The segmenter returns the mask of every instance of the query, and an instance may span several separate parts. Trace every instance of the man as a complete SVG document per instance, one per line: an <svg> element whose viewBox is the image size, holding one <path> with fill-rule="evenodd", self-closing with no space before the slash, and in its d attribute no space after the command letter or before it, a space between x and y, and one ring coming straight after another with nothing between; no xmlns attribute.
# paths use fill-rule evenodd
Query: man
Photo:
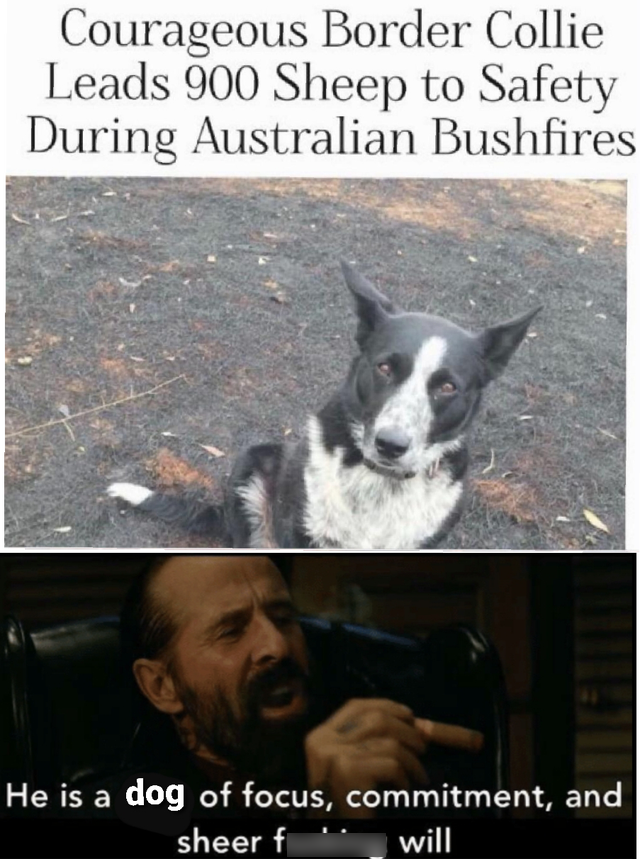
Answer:
<svg viewBox="0 0 640 859"><path fill-rule="evenodd" d="M233 814L256 814L256 807L248 808L243 788L252 781L255 790L284 788L323 792L324 808L299 812L338 817L373 816L367 809L354 810L347 802L349 791L372 791L382 786L403 789L425 785L428 779L421 759L432 741L473 751L481 747L483 738L475 732L416 719L409 708L392 700L352 699L332 714L323 713L304 637L285 580L271 559L263 556L188 556L172 556L156 561L133 586L123 612L123 639L133 658L133 672L140 691L158 712L168 716L180 741L181 776L196 789L234 782Z"/></svg>

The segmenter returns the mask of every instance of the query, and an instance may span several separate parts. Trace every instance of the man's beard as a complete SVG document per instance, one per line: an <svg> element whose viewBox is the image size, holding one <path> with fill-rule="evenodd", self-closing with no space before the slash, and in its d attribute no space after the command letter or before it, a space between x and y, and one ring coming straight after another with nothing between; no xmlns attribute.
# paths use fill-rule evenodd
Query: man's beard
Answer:
<svg viewBox="0 0 640 859"><path fill-rule="evenodd" d="M304 738L310 727L308 713L285 721L272 721L263 719L261 714L264 693L290 681L302 682L305 694L309 697L310 687L309 678L293 659L287 659L270 669L265 669L248 682L240 695L236 710L226 695L217 686L207 695L196 693L194 689L185 685L181 677L173 676L175 685L184 707L184 715L190 717L195 735L196 749L205 748L228 763L243 775L253 776L263 785L278 785L284 778L288 783L304 776Z"/></svg>

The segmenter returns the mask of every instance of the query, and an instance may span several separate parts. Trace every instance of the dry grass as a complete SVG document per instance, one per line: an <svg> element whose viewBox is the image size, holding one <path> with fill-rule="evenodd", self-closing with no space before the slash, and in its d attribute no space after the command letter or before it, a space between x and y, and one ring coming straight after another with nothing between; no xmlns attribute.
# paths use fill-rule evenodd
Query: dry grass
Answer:
<svg viewBox="0 0 640 859"><path fill-rule="evenodd" d="M620 199L626 196L626 182L534 182L513 180L499 183L519 202L518 216L522 225L544 231L554 235L560 234L575 239L577 246L586 246L587 252L590 243L600 241L625 247L626 241L626 212L620 205Z"/></svg>
<svg viewBox="0 0 640 859"><path fill-rule="evenodd" d="M144 464L147 469L154 477L155 481L161 488L197 487L212 490L214 485L213 477L193 467L166 448L161 448L157 454Z"/></svg>
<svg viewBox="0 0 640 859"><path fill-rule="evenodd" d="M29 357L34 358L39 356L50 349L54 348L62 342L62 337L48 332L44 332L39 329L34 329L24 343L18 347L5 347L5 363L10 364L19 357Z"/></svg>
<svg viewBox="0 0 640 859"><path fill-rule="evenodd" d="M502 479L475 479L473 483L476 491L488 507L503 512L519 523L537 522L537 512L540 507L540 502L536 493L530 486Z"/></svg>

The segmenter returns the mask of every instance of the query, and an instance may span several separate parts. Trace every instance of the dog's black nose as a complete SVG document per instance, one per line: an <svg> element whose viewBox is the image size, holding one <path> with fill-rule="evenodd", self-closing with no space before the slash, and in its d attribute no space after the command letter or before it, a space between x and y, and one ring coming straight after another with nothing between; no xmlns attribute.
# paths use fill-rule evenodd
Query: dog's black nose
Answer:
<svg viewBox="0 0 640 859"><path fill-rule="evenodd" d="M375 439L375 445L378 452L383 456L389 459L396 459L402 456L408 450L410 443L410 438L403 430L391 427L380 430Z"/></svg>

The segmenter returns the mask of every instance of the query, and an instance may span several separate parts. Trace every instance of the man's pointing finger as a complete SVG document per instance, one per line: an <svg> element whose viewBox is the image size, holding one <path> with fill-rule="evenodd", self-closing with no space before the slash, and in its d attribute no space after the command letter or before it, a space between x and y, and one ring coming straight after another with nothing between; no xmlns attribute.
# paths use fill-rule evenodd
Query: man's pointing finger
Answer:
<svg viewBox="0 0 640 859"><path fill-rule="evenodd" d="M448 747L475 753L480 752L484 746L484 735L477 731L461 727L435 722L429 720L416 718L415 725L428 742Z"/></svg>

